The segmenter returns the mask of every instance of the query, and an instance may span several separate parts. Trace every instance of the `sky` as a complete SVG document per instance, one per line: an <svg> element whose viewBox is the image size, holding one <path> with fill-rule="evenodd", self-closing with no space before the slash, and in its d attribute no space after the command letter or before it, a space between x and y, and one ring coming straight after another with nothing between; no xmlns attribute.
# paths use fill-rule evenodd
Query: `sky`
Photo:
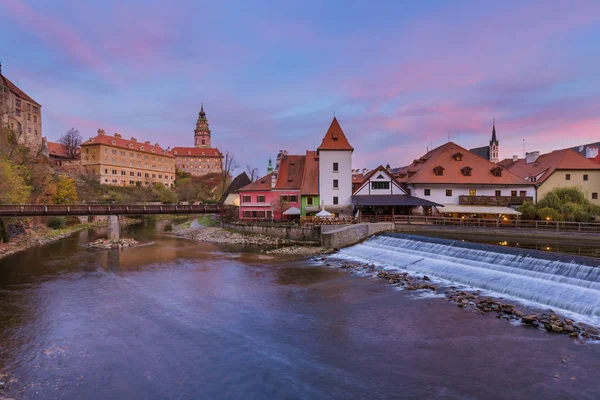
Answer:
<svg viewBox="0 0 600 400"><path fill-rule="evenodd" d="M84 139L94 136L99 128L166 146L192 146L195 123L202 102L210 124L213 146L232 152L242 168L250 164L265 173L269 156L275 157L280 148L299 155L318 146L335 114L354 149L353 168L373 168L381 164L404 166L427 151L451 140L467 148L487 146L495 118L502 159L536 150L544 152L600 140L600 2L596 1L351 1L296 1L102 0L0 0L0 58L4 74L42 105L43 134L54 141L71 127L79 129Z"/></svg>

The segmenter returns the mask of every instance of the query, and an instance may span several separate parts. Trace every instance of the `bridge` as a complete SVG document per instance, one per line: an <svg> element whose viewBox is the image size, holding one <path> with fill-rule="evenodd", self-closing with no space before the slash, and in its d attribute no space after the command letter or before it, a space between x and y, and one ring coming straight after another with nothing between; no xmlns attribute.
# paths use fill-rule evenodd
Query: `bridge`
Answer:
<svg viewBox="0 0 600 400"><path fill-rule="evenodd" d="M0 217L56 216L77 216L104 215L108 216L108 237L112 240L118 240L120 235L119 216L124 215L178 214L210 214L221 213L223 206L214 204L194 205L154 205L132 204L92 205L77 204L65 205L42 205L12 204L10 205L0 205Z"/></svg>

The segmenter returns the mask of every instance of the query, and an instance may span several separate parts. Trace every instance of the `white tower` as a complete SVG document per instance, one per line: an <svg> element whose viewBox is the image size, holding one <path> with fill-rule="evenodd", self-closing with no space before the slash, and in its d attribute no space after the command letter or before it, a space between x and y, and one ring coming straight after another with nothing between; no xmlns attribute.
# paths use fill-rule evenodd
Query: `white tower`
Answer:
<svg viewBox="0 0 600 400"><path fill-rule="evenodd" d="M319 158L319 192L320 200L326 210L342 216L351 216L352 210L352 156L353 150L341 128L335 116L328 130L317 150Z"/></svg>

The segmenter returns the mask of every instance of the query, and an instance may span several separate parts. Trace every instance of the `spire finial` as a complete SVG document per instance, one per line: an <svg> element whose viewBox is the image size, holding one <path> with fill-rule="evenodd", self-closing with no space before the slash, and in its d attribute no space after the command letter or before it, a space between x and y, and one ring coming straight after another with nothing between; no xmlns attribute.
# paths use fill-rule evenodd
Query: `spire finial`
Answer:
<svg viewBox="0 0 600 400"><path fill-rule="evenodd" d="M203 102L201 102L201 111L203 111Z"/></svg>

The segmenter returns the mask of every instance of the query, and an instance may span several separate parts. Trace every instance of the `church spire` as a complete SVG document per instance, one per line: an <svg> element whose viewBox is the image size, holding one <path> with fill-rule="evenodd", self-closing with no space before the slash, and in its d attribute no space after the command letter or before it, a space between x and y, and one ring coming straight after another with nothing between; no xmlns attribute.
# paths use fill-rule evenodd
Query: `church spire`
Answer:
<svg viewBox="0 0 600 400"><path fill-rule="evenodd" d="M495 124L495 120L494 118L493 123L492 138L490 142L490 145L496 144L494 145L498 146L499 144L499 143L497 139L496 132Z"/></svg>
<svg viewBox="0 0 600 400"><path fill-rule="evenodd" d="M273 168L271 156L269 156L268 166L267 169L267 173L269 173L273 172Z"/></svg>

